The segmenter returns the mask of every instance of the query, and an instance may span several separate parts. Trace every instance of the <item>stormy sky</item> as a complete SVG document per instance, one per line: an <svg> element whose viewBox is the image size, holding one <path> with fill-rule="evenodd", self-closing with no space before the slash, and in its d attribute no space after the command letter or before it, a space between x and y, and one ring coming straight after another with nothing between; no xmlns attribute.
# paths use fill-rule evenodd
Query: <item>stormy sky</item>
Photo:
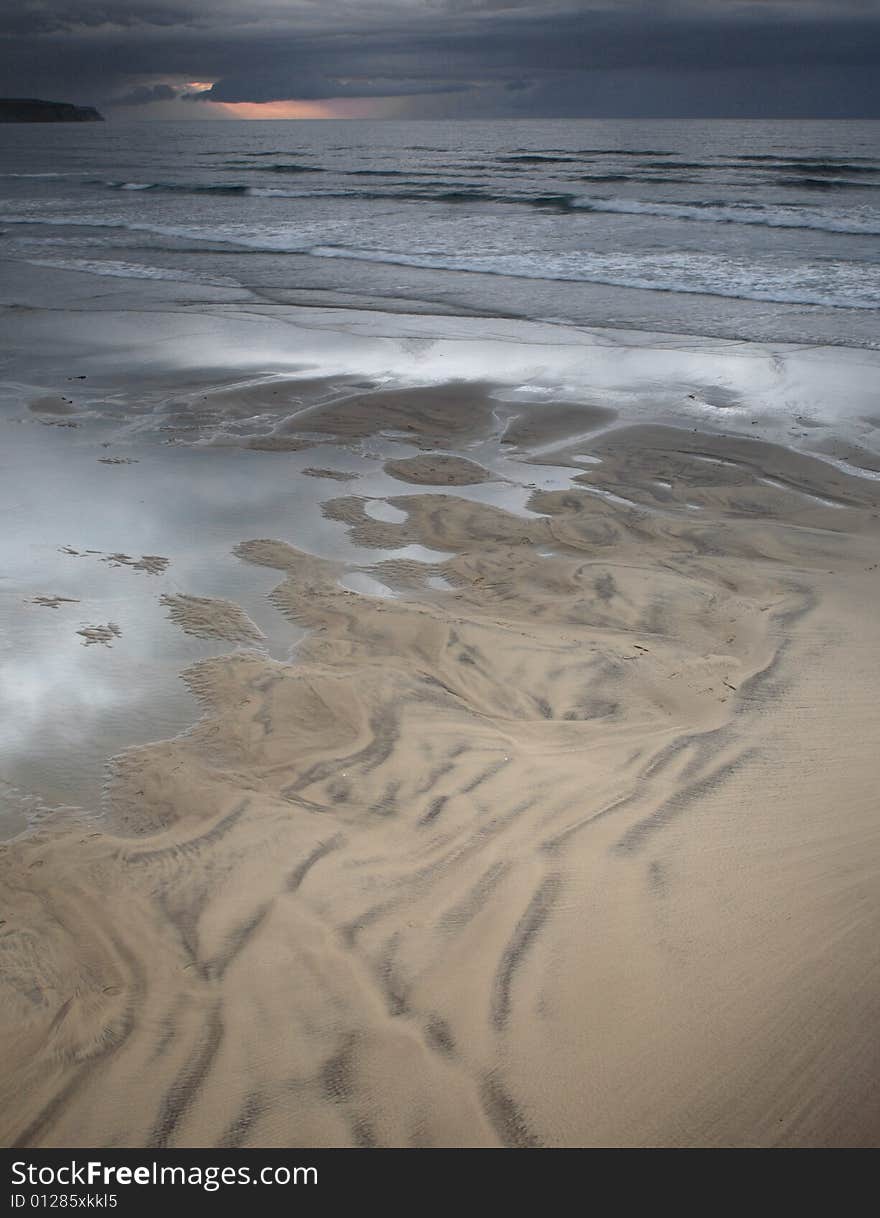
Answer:
<svg viewBox="0 0 880 1218"><path fill-rule="evenodd" d="M880 0L311 0L18 0L0 16L0 90L4 95L92 103L118 118L313 117L479 118L581 116L612 117L880 117Z"/></svg>

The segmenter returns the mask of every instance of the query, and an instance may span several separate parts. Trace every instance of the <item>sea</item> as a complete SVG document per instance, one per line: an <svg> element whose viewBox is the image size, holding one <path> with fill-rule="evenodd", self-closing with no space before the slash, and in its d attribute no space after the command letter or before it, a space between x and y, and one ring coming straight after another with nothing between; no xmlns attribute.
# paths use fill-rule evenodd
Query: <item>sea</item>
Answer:
<svg viewBox="0 0 880 1218"><path fill-rule="evenodd" d="M558 120L475 122L200 121L2 126L0 135L0 255L24 263L128 280L165 280L238 289L271 304L438 315L493 317L756 341L863 347L880 346L880 123L873 121L625 121Z"/></svg>

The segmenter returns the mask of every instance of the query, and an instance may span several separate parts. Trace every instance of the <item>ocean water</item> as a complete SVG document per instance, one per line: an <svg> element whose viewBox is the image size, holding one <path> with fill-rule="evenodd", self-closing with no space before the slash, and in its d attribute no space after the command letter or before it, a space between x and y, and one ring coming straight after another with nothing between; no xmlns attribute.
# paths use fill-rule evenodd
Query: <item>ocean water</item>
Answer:
<svg viewBox="0 0 880 1218"><path fill-rule="evenodd" d="M0 127L0 230L4 257L103 277L160 280L238 288L268 302L393 311L507 317L764 341L876 347L880 344L880 122L604 121L562 120L526 122L204 122Z"/></svg>

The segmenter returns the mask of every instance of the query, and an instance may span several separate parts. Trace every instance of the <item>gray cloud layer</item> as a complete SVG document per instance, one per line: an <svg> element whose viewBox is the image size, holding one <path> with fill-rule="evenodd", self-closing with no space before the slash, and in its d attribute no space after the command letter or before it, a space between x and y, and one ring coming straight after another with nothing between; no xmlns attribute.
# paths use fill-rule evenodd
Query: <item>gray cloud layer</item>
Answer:
<svg viewBox="0 0 880 1218"><path fill-rule="evenodd" d="M244 6L231 0L124 0L95 5L84 0L28 0L0 18L0 72L8 95L37 95L148 108L182 93L184 79L216 82L202 102L387 97L412 99L400 109L413 115L792 114L880 116L880 0L652 0L580 0L257 0ZM182 109L198 115L199 105Z"/></svg>

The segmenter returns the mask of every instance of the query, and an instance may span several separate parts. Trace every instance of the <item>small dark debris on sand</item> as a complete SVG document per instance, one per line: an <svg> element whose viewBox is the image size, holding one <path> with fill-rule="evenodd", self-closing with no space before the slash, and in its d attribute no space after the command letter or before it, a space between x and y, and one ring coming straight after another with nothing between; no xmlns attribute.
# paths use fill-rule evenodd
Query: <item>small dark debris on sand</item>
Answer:
<svg viewBox="0 0 880 1218"><path fill-rule="evenodd" d="M84 645L88 646L96 644L111 646L115 639L121 637L122 631L116 623L109 622L105 625L102 624L84 627L77 631L78 635L84 638Z"/></svg>
<svg viewBox="0 0 880 1218"><path fill-rule="evenodd" d="M155 555L142 555L138 560L124 553L114 553L102 556L102 561L112 566L127 566L132 569L152 575L162 574L170 564L170 560L166 557Z"/></svg>
<svg viewBox="0 0 880 1218"><path fill-rule="evenodd" d="M342 482L356 479L359 475L353 473L329 469L314 467L307 467L301 471L303 475L319 478L330 479Z"/></svg>
<svg viewBox="0 0 880 1218"><path fill-rule="evenodd" d="M39 595L32 598L29 603L55 609L65 603L79 603L78 598L73 598L56 595Z"/></svg>

